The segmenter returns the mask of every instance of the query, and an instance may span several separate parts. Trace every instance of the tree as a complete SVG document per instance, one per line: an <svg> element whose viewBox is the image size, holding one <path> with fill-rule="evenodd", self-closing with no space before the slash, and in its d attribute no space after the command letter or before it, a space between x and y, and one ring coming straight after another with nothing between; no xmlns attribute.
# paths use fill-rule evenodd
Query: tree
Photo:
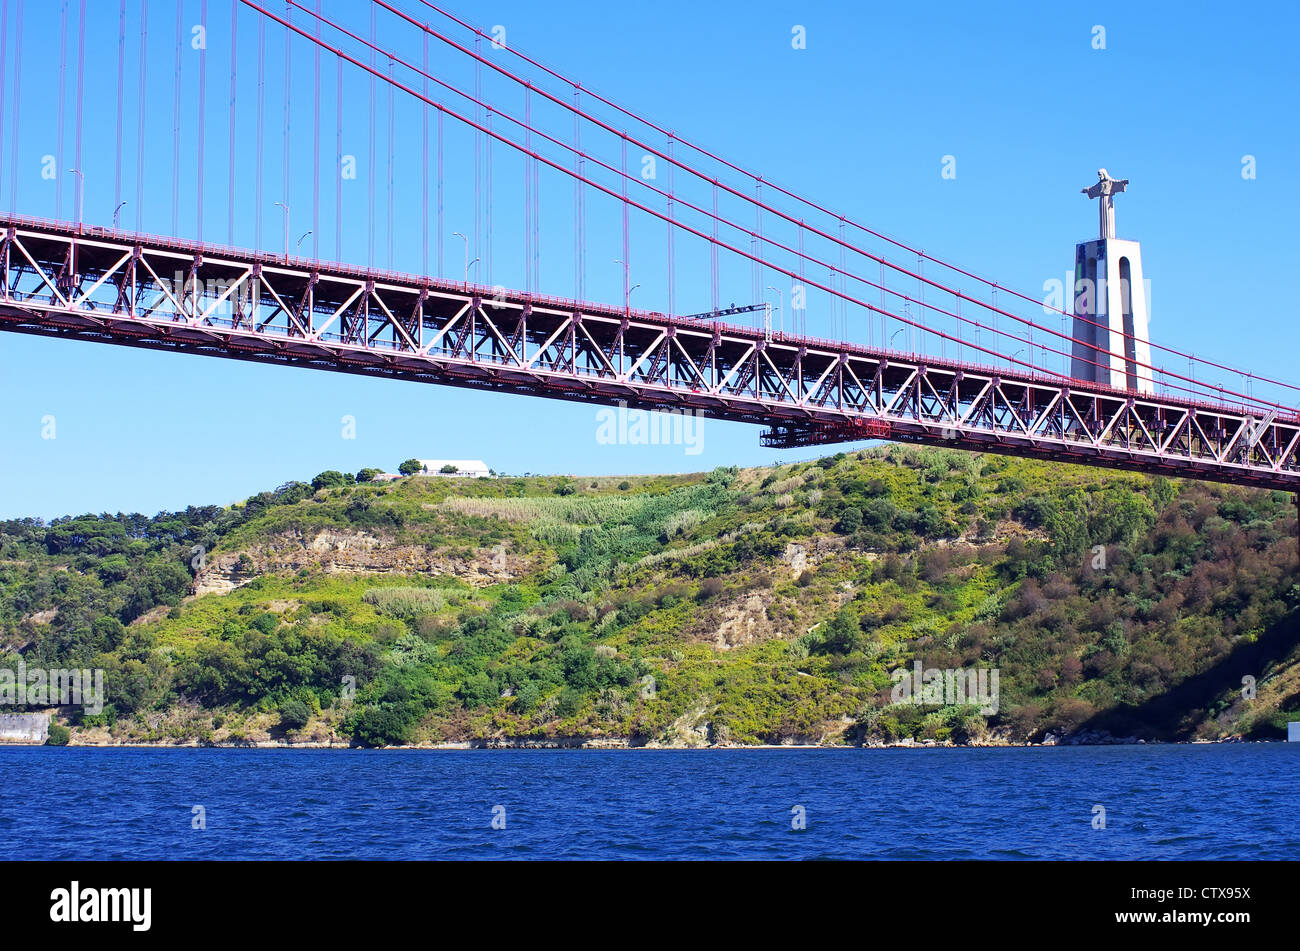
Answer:
<svg viewBox="0 0 1300 951"><path fill-rule="evenodd" d="M379 706L366 707L361 712L350 717L344 726L361 743L368 746L400 745L408 742L411 728L415 718L414 713L407 704L386 703Z"/></svg>
<svg viewBox="0 0 1300 951"><path fill-rule="evenodd" d="M317 490L341 487L352 483L352 478L336 470L327 470L317 475L312 481L313 488Z"/></svg>
<svg viewBox="0 0 1300 951"><path fill-rule="evenodd" d="M455 465L448 463L441 467L440 472L442 474L456 474L459 470Z"/></svg>
<svg viewBox="0 0 1300 951"><path fill-rule="evenodd" d="M410 476L423 471L423 464L417 459L412 458L405 461L399 466L399 473L405 476Z"/></svg>
<svg viewBox="0 0 1300 951"><path fill-rule="evenodd" d="M540 699L541 691L536 682L530 680L522 684L515 695L516 699L515 708L522 712L528 712L536 708Z"/></svg>
<svg viewBox="0 0 1300 951"><path fill-rule="evenodd" d="M842 534L851 535L861 527L863 519L863 514L860 508L849 506L844 509L836 526L836 530Z"/></svg>
<svg viewBox="0 0 1300 951"><path fill-rule="evenodd" d="M367 483L373 481L374 477L382 473L381 469L366 467L358 471L356 475L356 483Z"/></svg>
<svg viewBox="0 0 1300 951"><path fill-rule="evenodd" d="M853 651L857 645L858 627L848 606L840 609L827 625L823 637L824 650L828 653L839 654L847 654Z"/></svg>
<svg viewBox="0 0 1300 951"><path fill-rule="evenodd" d="M491 704L498 697L499 692L492 680L484 672L477 672L469 675L462 683L459 689L458 694L464 706L469 709Z"/></svg>

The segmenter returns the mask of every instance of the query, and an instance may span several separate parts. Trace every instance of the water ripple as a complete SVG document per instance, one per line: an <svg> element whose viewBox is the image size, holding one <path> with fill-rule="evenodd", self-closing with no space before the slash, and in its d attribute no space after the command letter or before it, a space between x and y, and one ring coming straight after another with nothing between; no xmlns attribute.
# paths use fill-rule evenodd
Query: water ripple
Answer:
<svg viewBox="0 0 1300 951"><path fill-rule="evenodd" d="M1284 810L1300 763L1300 743L1184 746L897 750L560 751L406 751L30 748L0 747L0 835L24 844L24 857L64 859L408 859L460 858L647 859L1176 859L1226 857L1300 858L1300 841Z"/></svg>

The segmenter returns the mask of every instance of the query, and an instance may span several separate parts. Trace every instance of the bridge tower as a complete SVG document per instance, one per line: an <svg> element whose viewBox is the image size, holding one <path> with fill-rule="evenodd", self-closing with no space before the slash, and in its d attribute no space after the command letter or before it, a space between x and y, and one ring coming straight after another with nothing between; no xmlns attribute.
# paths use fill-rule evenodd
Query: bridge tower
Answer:
<svg viewBox="0 0 1300 951"><path fill-rule="evenodd" d="M1147 394L1155 393L1149 339L1149 302L1146 294L1139 242L1116 238L1113 196L1126 190L1128 180L1115 180L1100 168L1097 183L1081 190L1087 197L1099 199L1099 238L1076 245L1072 376L1078 379Z"/></svg>

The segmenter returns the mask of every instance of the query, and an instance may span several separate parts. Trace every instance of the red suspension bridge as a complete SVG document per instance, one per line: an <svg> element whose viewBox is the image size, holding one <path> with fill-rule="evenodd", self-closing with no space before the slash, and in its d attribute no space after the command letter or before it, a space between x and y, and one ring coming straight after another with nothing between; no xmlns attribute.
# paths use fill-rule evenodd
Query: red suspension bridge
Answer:
<svg viewBox="0 0 1300 951"><path fill-rule="evenodd" d="M1077 379L1076 326L1100 325L924 253L755 174L593 92L428 1L374 0L346 19L314 2L231 0L226 167L212 175L207 54L176 4L170 234L143 234L144 209L165 183L144 133L151 106L149 0L120 0L116 69L115 149L87 157L82 151L86 2L59 7L61 58L77 18L75 196L72 219L22 216L19 154L24 2L3 0L0 84L0 171L7 143L10 213L0 215L0 330L645 409L682 411L765 426L764 444L783 448L864 439L903 440L1300 492L1300 388L1150 342L1151 362L1136 363L1155 387L1129 390ZM393 261L395 196L402 188L420 197L421 272L407 275L375 267L376 236L385 230ZM115 161L113 218L93 224L83 219L87 163ZM352 156L342 143L359 110L366 127L365 201L353 214L342 194ZM589 248L600 249L622 273L622 295L614 304L585 301ZM261 251L268 161L281 175L282 250ZM321 260L331 211L337 260L344 236L366 216L367 267ZM1107 328L1083 350L1085 363L1136 360L1133 336ZM633 262L667 291L664 312L633 308ZM266 139L271 72L279 73L283 136L278 170ZM252 188L254 251L235 247L237 195ZM205 198L223 191L226 241L205 240ZM561 233L572 276L542 272ZM310 191L311 227L294 241L291 212ZM677 282L708 295L708 307L677 307ZM376 228L381 167L387 170L388 229ZM463 240L463 258L446 275L444 237ZM133 163L125 146L133 87L137 154ZM61 167L65 66L61 59L57 167ZM415 166L419 182L394 186L399 160ZM335 156L322 170L322 135L333 131ZM255 62L240 54L240 28L256 45ZM120 226L121 213L134 199L135 229ZM179 131L193 109L201 117L190 136ZM127 49L137 60L135 83L127 80ZM182 52L201 53L184 77ZM136 191L124 202L123 178L134 176ZM572 280L565 297L542 294ZM448 220L473 224L447 234Z"/></svg>

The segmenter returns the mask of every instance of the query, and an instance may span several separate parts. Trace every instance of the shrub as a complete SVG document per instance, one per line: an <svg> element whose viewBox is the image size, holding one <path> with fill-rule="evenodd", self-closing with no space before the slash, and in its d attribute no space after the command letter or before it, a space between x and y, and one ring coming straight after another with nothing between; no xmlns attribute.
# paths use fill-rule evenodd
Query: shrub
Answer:
<svg viewBox="0 0 1300 951"><path fill-rule="evenodd" d="M844 509L835 527L840 534L851 535L862 526L863 516L862 510L852 505Z"/></svg>
<svg viewBox="0 0 1300 951"><path fill-rule="evenodd" d="M700 600L705 600L713 598L721 594L724 589L725 585L724 581L720 578L716 577L711 577L703 580L701 583L698 596Z"/></svg>
<svg viewBox="0 0 1300 951"><path fill-rule="evenodd" d="M250 626L264 635L268 636L275 632L279 626L279 619L273 614L267 612L263 612L253 619Z"/></svg>
<svg viewBox="0 0 1300 951"><path fill-rule="evenodd" d="M279 709L280 717L280 725L286 729L300 729L306 725L310 719L311 711L304 702L296 698L291 698L280 705Z"/></svg>
<svg viewBox="0 0 1300 951"><path fill-rule="evenodd" d="M57 723L51 723L48 729L46 745L57 746L64 746L68 745L70 739L71 733L69 729Z"/></svg>
<svg viewBox="0 0 1300 951"><path fill-rule="evenodd" d="M583 696L581 692L571 687L567 687L561 692L556 705L556 713L561 717L570 717L576 714L581 707Z"/></svg>

